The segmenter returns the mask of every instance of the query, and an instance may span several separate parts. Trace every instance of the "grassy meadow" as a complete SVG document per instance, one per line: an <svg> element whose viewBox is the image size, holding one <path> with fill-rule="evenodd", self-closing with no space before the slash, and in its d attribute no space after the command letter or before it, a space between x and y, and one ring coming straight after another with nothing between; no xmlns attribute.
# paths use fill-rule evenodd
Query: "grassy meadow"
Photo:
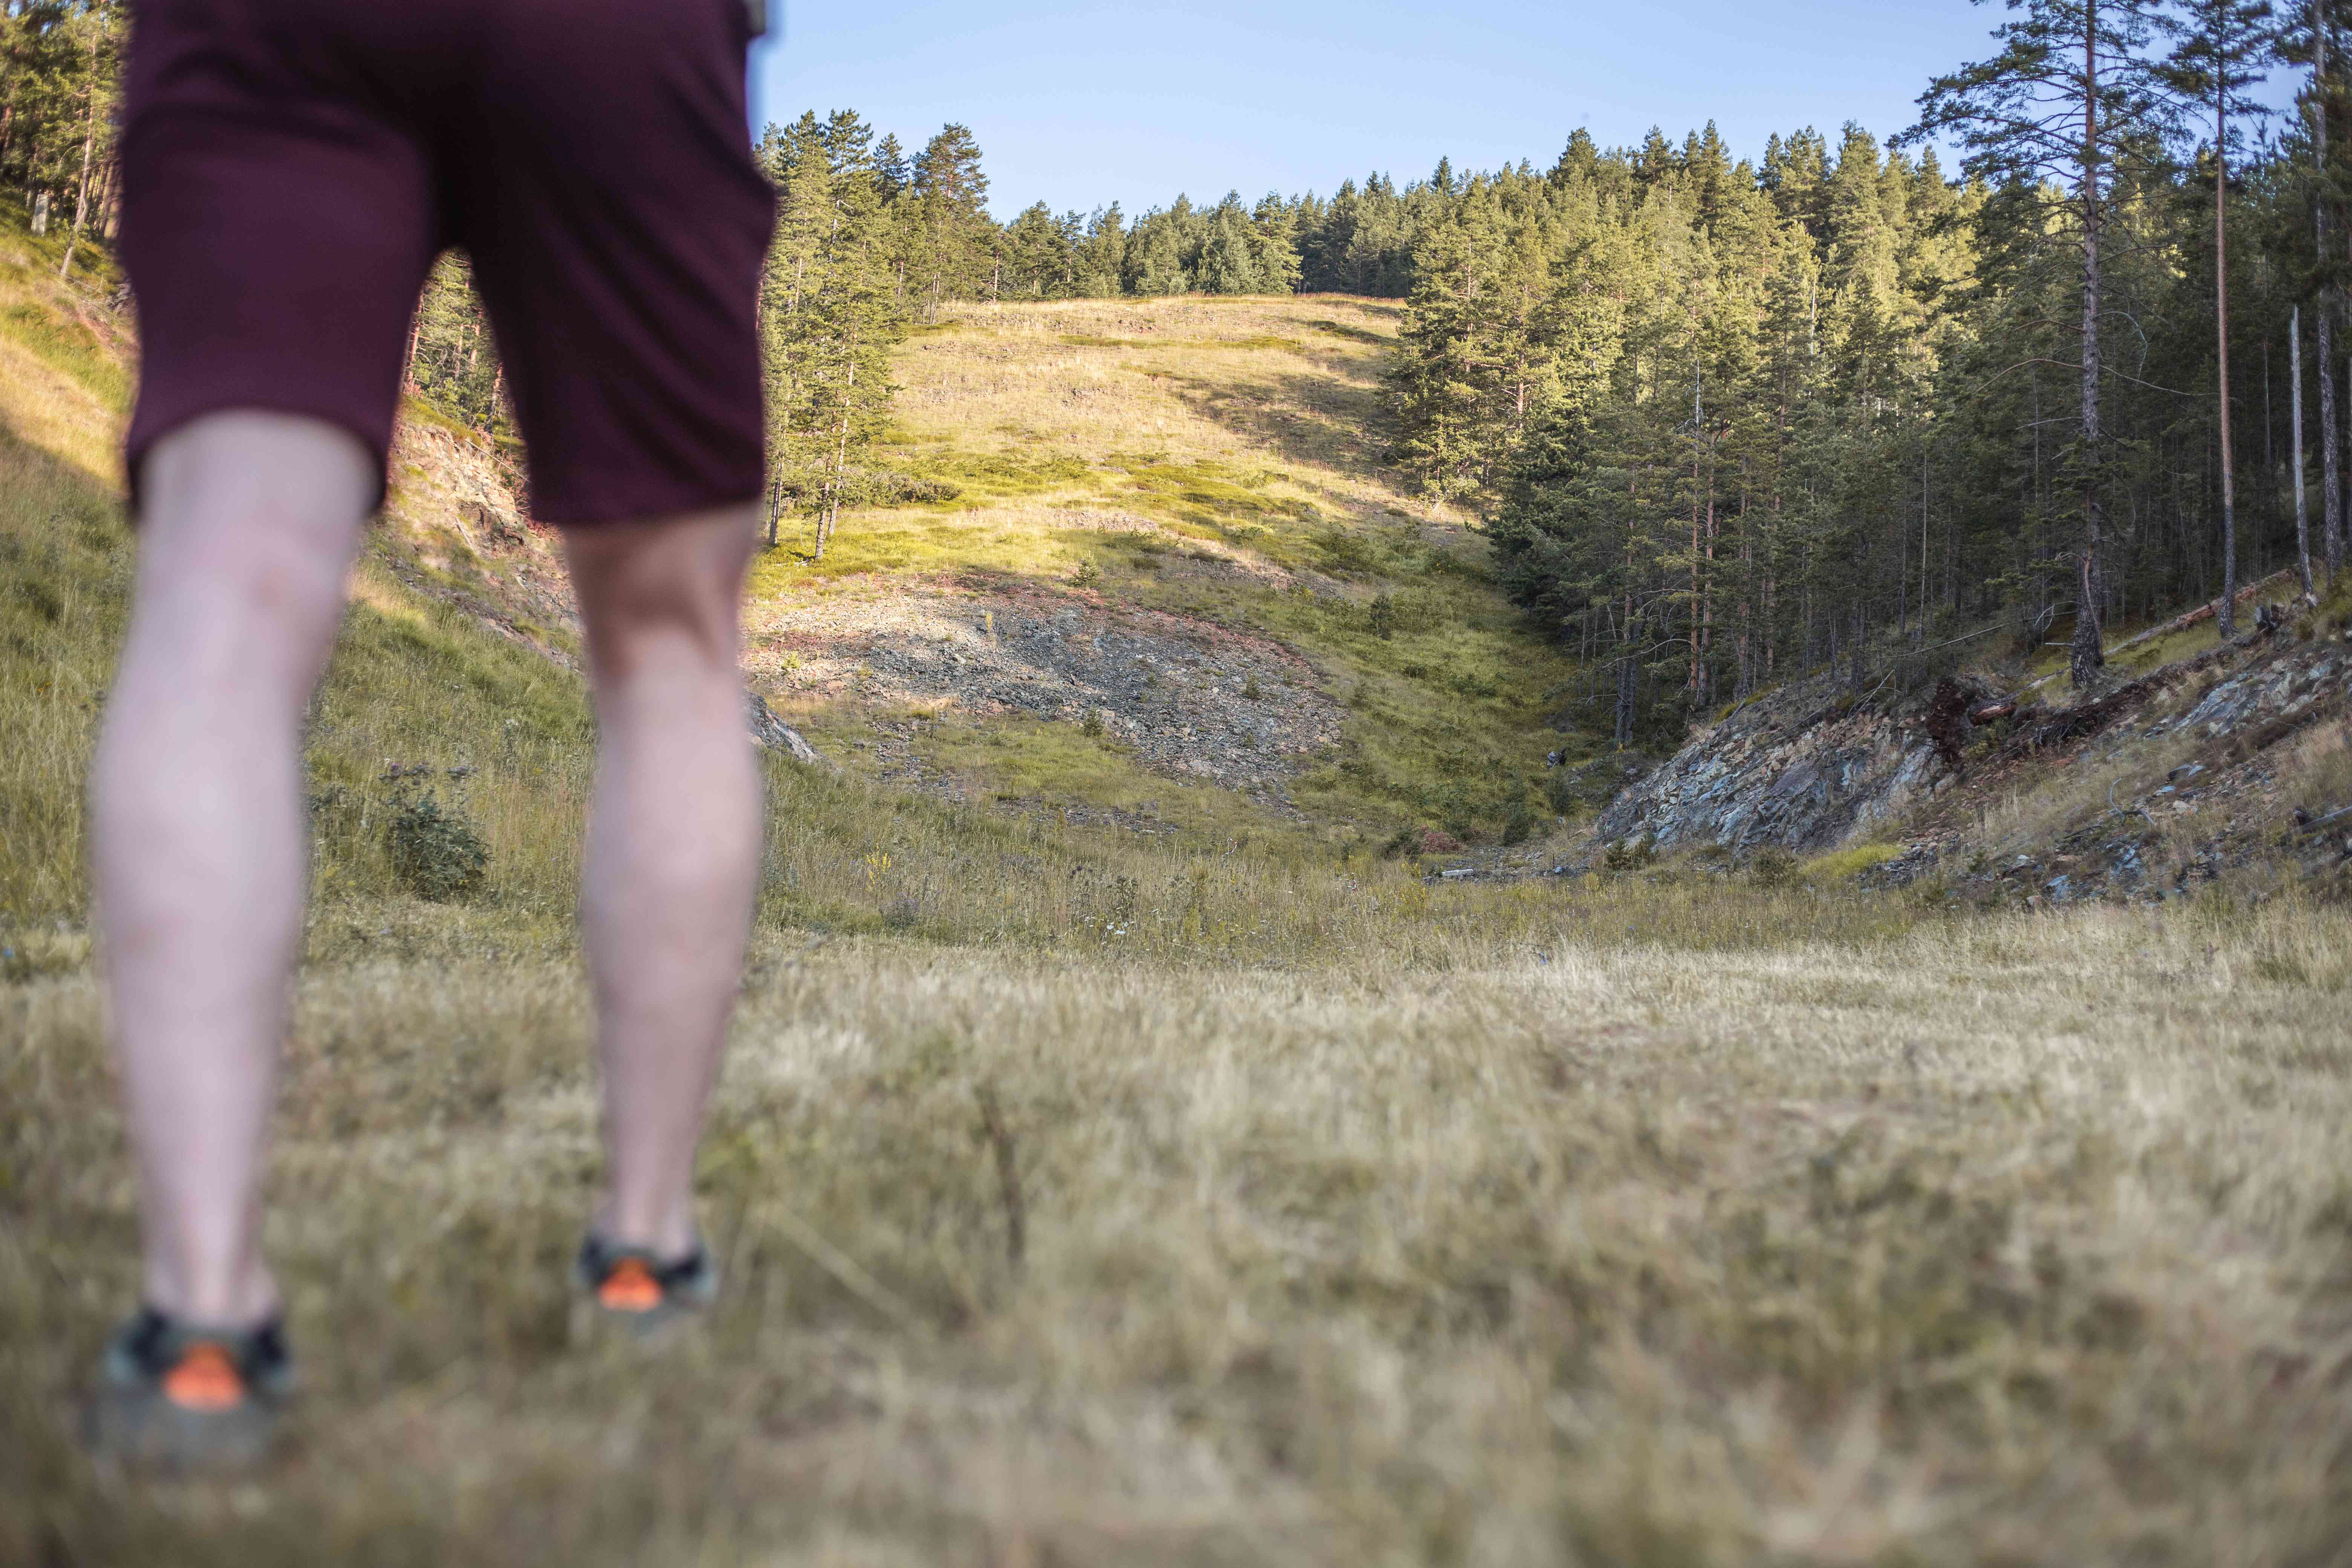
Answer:
<svg viewBox="0 0 2352 1568"><path fill-rule="evenodd" d="M132 1199L93 972L77 803L130 573L108 456L121 401L96 325L77 358L74 306L16 236L0 251L0 1563L1155 1564L2336 1563L2352 1560L2352 937L2340 912L2283 898L1978 918L1828 881L1772 887L1672 865L1597 879L1452 885L1270 818L1159 837L948 803L773 763L760 923L699 1184L728 1289L698 1332L651 1352L572 1342L564 1269L596 1172L586 996L569 922L592 731L576 677L403 585L377 542L310 728L318 893L290 1037L268 1233L308 1384L286 1460L249 1481L175 1486L96 1473L72 1442L75 1400L135 1284ZM944 524L1004 526L1000 569L1130 582L1115 531L1048 526L1072 498L1328 575L1345 601L1405 580L1363 549L1472 559L1474 543L1390 517L1348 405L1297 412L1298 463L1259 480L1266 408L1318 353L1368 389L1382 323L1373 308L1307 302L1040 309L917 339L904 372L908 458L964 463L981 405L1069 447L1086 471L999 505L850 518L825 565L772 563L762 594L878 591L880 570L965 570ZM1446 702L1412 637L1514 637L1504 626L1360 636L1312 601L1137 566L1129 592L1257 616L1295 602L1300 646L1381 694L1350 714L1368 756L1448 714L1464 746L1530 744L1507 695ZM400 768L422 766L489 846L484 886L452 904L404 892L383 845ZM1234 442L1183 450L1264 506L1238 542L1240 502L1121 467L1147 406ZM1105 409L1024 393L996 340L1026 332L1101 374ZM1432 594L1484 592L1450 568L1421 574Z"/></svg>

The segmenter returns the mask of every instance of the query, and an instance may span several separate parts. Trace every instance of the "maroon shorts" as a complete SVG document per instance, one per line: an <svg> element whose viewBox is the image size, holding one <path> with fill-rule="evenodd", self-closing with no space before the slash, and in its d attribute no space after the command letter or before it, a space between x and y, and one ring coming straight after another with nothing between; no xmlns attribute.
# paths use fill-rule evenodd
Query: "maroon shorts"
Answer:
<svg viewBox="0 0 2352 1568"><path fill-rule="evenodd" d="M754 302L773 216L772 192L751 156L743 56L752 28L745 0L140 0L125 87L121 247L137 300L144 363L127 448L134 486L142 456L157 438L197 416L239 406L299 413L342 426L386 457L414 310L426 271L444 247L463 247L487 306L528 452L533 515L563 525L639 518L747 500L761 491L763 416Z"/></svg>

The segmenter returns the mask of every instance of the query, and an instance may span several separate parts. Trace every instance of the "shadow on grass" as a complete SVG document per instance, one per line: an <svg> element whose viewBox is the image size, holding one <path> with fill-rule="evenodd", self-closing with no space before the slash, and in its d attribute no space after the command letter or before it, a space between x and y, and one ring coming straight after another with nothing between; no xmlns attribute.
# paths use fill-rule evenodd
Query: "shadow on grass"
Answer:
<svg viewBox="0 0 2352 1568"><path fill-rule="evenodd" d="M1192 412L1265 448L1286 463L1339 472L1353 478L1393 481L1393 474L1384 473L1383 455L1390 444L1391 420L1381 396L1376 363L1328 365L1321 374L1281 373L1240 383L1170 373L1165 379L1174 395Z"/></svg>

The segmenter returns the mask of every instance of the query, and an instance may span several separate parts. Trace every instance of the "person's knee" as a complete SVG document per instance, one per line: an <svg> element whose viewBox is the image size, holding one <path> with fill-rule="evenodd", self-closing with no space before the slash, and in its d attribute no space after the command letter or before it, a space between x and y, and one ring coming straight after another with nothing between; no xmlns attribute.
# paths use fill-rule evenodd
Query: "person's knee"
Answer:
<svg viewBox="0 0 2352 1568"><path fill-rule="evenodd" d="M160 439L142 462L141 612L150 630L179 642L258 644L257 653L292 638L307 644L331 631L341 611L345 572L372 499L374 471L372 458L355 437L320 421L248 411L230 411L198 419Z"/></svg>
<svg viewBox="0 0 2352 1568"><path fill-rule="evenodd" d="M653 664L691 663L732 680L736 668L740 599L751 544L749 521L732 510L657 524L578 531L565 543L587 631L592 662L600 681L626 681Z"/></svg>

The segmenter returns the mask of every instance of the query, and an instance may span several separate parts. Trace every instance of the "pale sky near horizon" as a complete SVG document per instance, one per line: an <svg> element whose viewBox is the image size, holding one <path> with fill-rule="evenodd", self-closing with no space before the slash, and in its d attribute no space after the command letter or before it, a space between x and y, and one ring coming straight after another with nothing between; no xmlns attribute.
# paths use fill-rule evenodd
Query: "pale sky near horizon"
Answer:
<svg viewBox="0 0 2352 1568"><path fill-rule="evenodd" d="M1547 168L1580 125L1604 146L1638 142L1654 123L1675 140L1712 118L1738 157L1760 158L1768 133L1813 125L1832 140L1850 119L1884 139L1912 122L1916 100L1933 75L1987 54L2003 6L1959 0L1670 0L1655 4L1479 0L1413 5L1376 0L1217 0L1119 5L1069 0L995 9L929 0L771 0L781 25L752 62L755 121L849 107L914 148L950 120L969 124L980 143L1000 220L1041 199L1058 212L1119 201L1131 215L1174 199L1334 190L1342 179L1379 169L1403 181L1425 176L1444 154L1458 168L1489 168L1525 158Z"/></svg>

